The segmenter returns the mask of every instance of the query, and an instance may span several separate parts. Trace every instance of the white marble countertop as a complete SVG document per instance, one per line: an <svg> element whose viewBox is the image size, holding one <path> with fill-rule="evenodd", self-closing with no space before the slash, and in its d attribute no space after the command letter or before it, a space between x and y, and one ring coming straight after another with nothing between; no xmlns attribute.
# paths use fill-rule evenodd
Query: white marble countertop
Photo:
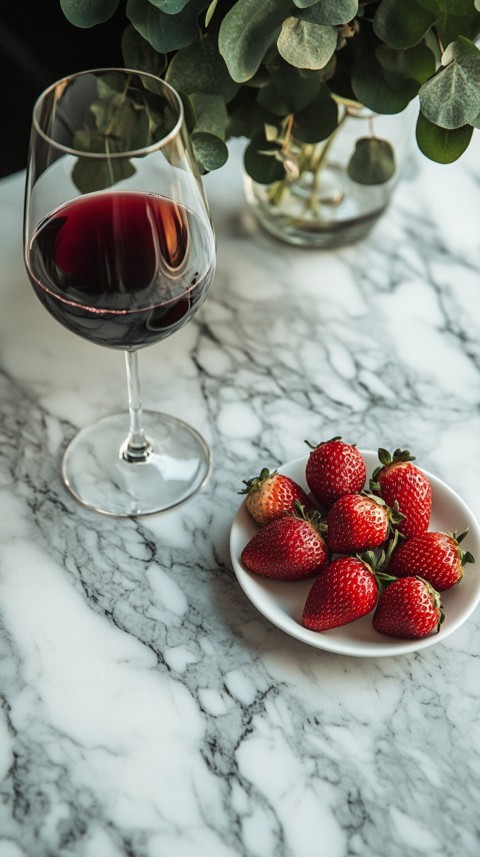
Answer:
<svg viewBox="0 0 480 857"><path fill-rule="evenodd" d="M304 438L320 441L338 434L364 448L410 446L423 466L449 483L480 516L480 162L477 142L459 163L441 168L414 154L388 213L364 243L334 252L310 252L286 247L255 229L244 208L238 159L206 180L218 237L218 272L210 296L196 319L172 339L140 353L144 404L190 420L213 448L213 471L207 486L188 503L169 513L137 521L105 518L80 508L62 486L59 469L62 448L80 425L126 406L122 355L90 345L61 328L38 303L28 283L21 256L22 174L0 182L0 685L0 856L7 857L378 857L478 855L480 789L480 610L442 644L400 658L348 658L308 647L274 627L247 601L231 569L227 541L242 479L305 453Z"/></svg>

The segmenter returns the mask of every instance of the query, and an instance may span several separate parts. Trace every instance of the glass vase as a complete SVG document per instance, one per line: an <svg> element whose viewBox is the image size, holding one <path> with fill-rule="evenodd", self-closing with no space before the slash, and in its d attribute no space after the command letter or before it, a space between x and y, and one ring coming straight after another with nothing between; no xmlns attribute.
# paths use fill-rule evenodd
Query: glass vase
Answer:
<svg viewBox="0 0 480 857"><path fill-rule="evenodd" d="M247 203L259 224L267 231L284 242L302 247L329 248L351 244L366 237L388 206L402 171L412 139L416 113L410 105L403 113L391 115L379 115L359 106L344 113L337 127L328 139L316 144L290 142L284 161L287 177L271 184L259 184L245 174L244 186ZM359 141L373 139L389 146L393 159L393 172L390 178L374 184L352 179L349 170L352 156Z"/></svg>

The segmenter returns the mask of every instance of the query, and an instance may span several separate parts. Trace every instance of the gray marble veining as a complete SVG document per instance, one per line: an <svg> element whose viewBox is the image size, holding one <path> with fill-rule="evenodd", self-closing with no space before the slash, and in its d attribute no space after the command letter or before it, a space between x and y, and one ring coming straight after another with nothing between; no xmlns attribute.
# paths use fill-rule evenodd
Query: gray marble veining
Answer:
<svg viewBox="0 0 480 857"><path fill-rule="evenodd" d="M140 353L144 405L187 418L206 436L213 450L213 472L206 487L183 507L151 519L120 521L82 510L62 487L59 471L62 449L80 425L126 405L122 356L79 340L50 319L29 288L21 256L22 174L0 183L2 309L0 335L0 857L381 857L477 855L479 846L480 748L479 703L480 615L478 611L441 645L399 658L353 659L315 650L287 636L261 616L244 596L231 569L227 541L242 482L265 465L275 466L305 453L304 438L317 441L339 434L363 448L410 445L421 464L451 484L480 516L480 176L477 146L452 167L437 167L415 154L387 214L364 243L334 252L311 252L285 247L257 230L244 207L238 151L225 169L205 181L218 236L218 271L210 296L195 320L171 340Z"/></svg>

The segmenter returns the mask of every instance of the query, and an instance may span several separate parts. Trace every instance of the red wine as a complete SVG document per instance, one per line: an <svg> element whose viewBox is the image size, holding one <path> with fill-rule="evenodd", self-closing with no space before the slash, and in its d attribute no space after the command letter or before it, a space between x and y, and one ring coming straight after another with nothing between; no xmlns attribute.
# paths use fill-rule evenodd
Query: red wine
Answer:
<svg viewBox="0 0 480 857"><path fill-rule="evenodd" d="M168 336L189 321L205 298L214 274L214 243L212 234L195 214L187 208L163 197L146 193L109 191L80 197L58 209L40 223L33 235L27 254L27 269L36 294L54 318L75 333L95 343L115 348L132 349L149 345Z"/></svg>

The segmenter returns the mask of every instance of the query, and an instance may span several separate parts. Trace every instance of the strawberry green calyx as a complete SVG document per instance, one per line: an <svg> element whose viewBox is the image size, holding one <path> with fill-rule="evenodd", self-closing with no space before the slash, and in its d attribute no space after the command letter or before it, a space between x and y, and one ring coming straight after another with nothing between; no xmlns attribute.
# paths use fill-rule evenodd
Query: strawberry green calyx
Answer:
<svg viewBox="0 0 480 857"><path fill-rule="evenodd" d="M303 441L307 444L309 448L313 450L326 444L326 443L330 443L342 440L342 436L336 436L326 441L322 441L318 444L314 444L308 440ZM356 446L353 443L352 446Z"/></svg>
<svg viewBox="0 0 480 857"><path fill-rule="evenodd" d="M237 493L242 494L250 494L260 489L265 482L267 480L271 478L277 474L277 470L269 471L269 469L265 467L261 471L259 475L248 480L241 480L246 487Z"/></svg>
<svg viewBox="0 0 480 857"><path fill-rule="evenodd" d="M405 515L400 511L399 506L397 501L395 501L392 507L389 508L389 516L390 524L394 527L399 524L405 519Z"/></svg>
<svg viewBox="0 0 480 857"><path fill-rule="evenodd" d="M415 458L408 449L404 450L397 448L392 455L389 451L383 448L378 448L378 457L380 461L384 466L401 461L405 462L408 461L414 461Z"/></svg>
<svg viewBox="0 0 480 857"><path fill-rule="evenodd" d="M320 534L324 534L328 529L327 524L321 513L317 510L306 510L304 505L298 500L296 500L292 511L287 513L287 516L306 521L312 525Z"/></svg>
<svg viewBox="0 0 480 857"><path fill-rule="evenodd" d="M384 567L387 568L390 562L392 556L398 545L400 539L404 538L397 528L394 527L392 533L392 538L388 542L385 549L384 554Z"/></svg>
<svg viewBox="0 0 480 857"><path fill-rule="evenodd" d="M379 490L379 486L377 482L378 477L383 468L398 462L416 461L416 457L412 455L409 449L404 450L397 448L392 454L387 450L383 448L379 448L377 453L380 463L380 464L374 471L370 483L371 490Z"/></svg>
<svg viewBox="0 0 480 857"><path fill-rule="evenodd" d="M397 578L385 572L387 565L386 551L382 550L377 554L372 549L361 554L356 554L356 557L367 566L374 576L380 593L389 583L394 582Z"/></svg>
<svg viewBox="0 0 480 857"><path fill-rule="evenodd" d="M458 554L462 567L468 563L475 564L475 559L470 551L464 551L461 547L460 549L460 544L463 540L468 534L469 531L468 528L466 530L458 534L457 535L456 531L446 533L454 542L457 548Z"/></svg>

